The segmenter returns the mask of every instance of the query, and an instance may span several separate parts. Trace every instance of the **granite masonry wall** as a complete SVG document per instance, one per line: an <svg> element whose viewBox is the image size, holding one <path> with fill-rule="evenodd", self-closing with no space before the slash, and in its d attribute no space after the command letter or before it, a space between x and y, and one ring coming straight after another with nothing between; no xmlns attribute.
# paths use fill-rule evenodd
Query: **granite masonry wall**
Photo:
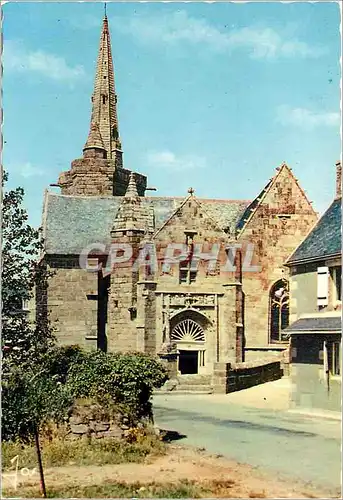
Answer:
<svg viewBox="0 0 343 500"><path fill-rule="evenodd" d="M224 394L249 388L250 387L267 382L279 379L283 376L283 372L280 361L268 362L260 360L255 362L231 363L215 363L213 373L212 382L214 393L220 394Z"/></svg>
<svg viewBox="0 0 343 500"><path fill-rule="evenodd" d="M130 428L128 419L119 414L110 415L103 409L98 404L91 404L80 405L76 405L72 407L69 413L69 417L66 423L66 440L75 440L84 438L93 439L111 438L120 440L127 436Z"/></svg>
<svg viewBox="0 0 343 500"><path fill-rule="evenodd" d="M254 244L253 265L260 266L260 270L255 272L245 272L243 266L243 286L245 297L246 318L245 323L246 347L268 346L269 342L269 296L270 290L274 283L282 278L289 278L289 270L283 266L287 259L304 238L317 220L317 216L290 169L285 165L279 168L279 172L265 194L261 194L261 201L251 213L245 227L238 235L238 242L248 242Z"/></svg>
<svg viewBox="0 0 343 500"><path fill-rule="evenodd" d="M92 273L79 268L79 259L76 257L60 257L48 258L48 269L53 273L49 280L47 292L47 309L51 325L54 329L56 335L60 344L65 345L70 345L77 344L86 349L98 347L97 346L98 277L97 273Z"/></svg>

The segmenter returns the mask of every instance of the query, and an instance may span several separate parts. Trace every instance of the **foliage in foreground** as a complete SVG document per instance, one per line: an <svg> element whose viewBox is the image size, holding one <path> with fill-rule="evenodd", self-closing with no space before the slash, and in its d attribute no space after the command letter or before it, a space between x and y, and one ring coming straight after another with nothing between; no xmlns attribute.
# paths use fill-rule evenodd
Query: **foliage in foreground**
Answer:
<svg viewBox="0 0 343 500"><path fill-rule="evenodd" d="M82 486L78 485L69 485L58 488L50 488L48 494L48 498L209 498L211 494L210 486L199 485L195 481L181 480L175 483L149 483L145 484L137 482L130 484L123 482L105 482L99 485ZM21 498L33 498L39 496L39 492L38 488L28 487L21 487L20 492ZM11 493L4 491L4 495Z"/></svg>
<svg viewBox="0 0 343 500"><path fill-rule="evenodd" d="M5 191L2 200L2 379L2 440L14 440L19 438L23 441L30 441L47 421L62 422L66 418L70 407L78 397L93 398L105 407L116 407L127 417L131 425L146 417L152 417L150 399L153 389L161 387L167 378L165 370L157 359L140 353L124 354L106 354L100 351L86 352L77 347L56 347L53 333L46 319L47 306L46 299L47 282L49 273L42 263L37 260L43 246L40 231L35 229L28 224L28 215L23 207L24 193L23 188L19 187L13 190ZM23 302L32 298L35 287L39 292L37 296L38 301L35 321L29 317L23 306ZM7 173L2 178L2 185L7 182Z"/></svg>
<svg viewBox="0 0 343 500"><path fill-rule="evenodd" d="M150 399L154 388L161 387L167 379L167 372L158 359L141 353L122 354L118 353L104 353L100 351L87 352L76 346L51 348L42 359L39 366L33 366L31 371L12 364L3 378L2 411L2 436L4 440L14 440L18 438L24 441L30 441L36 428L41 428L47 421L64 422L71 407L78 398L90 398L109 410L114 408L127 418L131 426L137 425L143 418L152 419L152 411Z"/></svg>
<svg viewBox="0 0 343 500"><path fill-rule="evenodd" d="M152 411L150 399L154 389L162 386L168 378L166 370L158 359L142 353L129 353L125 354L111 353L106 354L101 351L94 351L90 353L81 353L77 363L72 364L68 373L67 382L73 396L80 398L94 398L105 407L109 407L114 404L121 409L122 413L129 419L131 426L143 418L152 418Z"/></svg>
<svg viewBox="0 0 343 500"><path fill-rule="evenodd" d="M107 438L89 441L87 439L83 439L72 441L66 441L62 439L42 440L43 450L42 458L44 467L53 467L71 465L75 466L92 465L99 466L107 464L116 464L133 462L142 463L147 456L154 455L152 456L163 454L166 450L166 445L155 435L152 433L142 433L135 442L119 441ZM2 463L4 470L8 470L12 467L11 460L14 456L19 456L20 463L19 467L24 467L33 468L37 466L36 450L32 444L24 445L18 441L14 442L2 442Z"/></svg>
<svg viewBox="0 0 343 500"><path fill-rule="evenodd" d="M1 343L4 360L17 364L31 364L40 361L41 357L53 343L53 335L47 323L40 317L34 322L29 319L28 314L23 308L23 303L32 299L35 286L46 287L47 272L37 261L43 247L43 243L40 230L28 225L28 214L23 206L24 196L24 188L18 187L9 191L5 189L2 197L1 240L2 260L1 264L2 296L2 326ZM4 173L1 178L3 187L8 179L8 174Z"/></svg>

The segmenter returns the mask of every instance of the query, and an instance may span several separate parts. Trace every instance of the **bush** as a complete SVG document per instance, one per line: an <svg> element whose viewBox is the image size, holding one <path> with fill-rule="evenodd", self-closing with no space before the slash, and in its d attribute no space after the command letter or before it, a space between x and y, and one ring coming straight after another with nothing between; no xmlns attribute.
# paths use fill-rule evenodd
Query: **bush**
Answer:
<svg viewBox="0 0 343 500"><path fill-rule="evenodd" d="M150 401L153 390L162 386L167 379L167 373L161 362L156 358L140 353L121 354L98 351L87 352L76 346L60 347L55 346L45 354L39 366L33 366L31 371L24 367L9 365L3 377L2 408L2 436L4 440L14 440L18 437L26 441L31 438L36 428L40 428L48 421L60 422L67 417L69 409L78 398L91 398L108 410L114 410L126 417L129 426L134 426L143 419L152 419L152 409Z"/></svg>
<svg viewBox="0 0 343 500"><path fill-rule="evenodd" d="M115 404L129 420L130 425L134 425L143 418L152 418L152 410L150 400L153 390L162 386L168 378L166 370L158 359L141 353L122 354L118 353L104 353L100 351L95 351L90 353L85 353L78 358L78 362L71 365L68 374L67 383L74 397L83 398L96 398L105 408Z"/></svg>
<svg viewBox="0 0 343 500"><path fill-rule="evenodd" d="M56 378L45 371L43 366L41 370L32 373L22 369L13 367L3 378L2 387L2 436L3 440L14 440L19 438L23 441L29 441L33 437L35 430L51 419L57 422L63 421L67 411L73 401L73 397L67 385L60 383Z"/></svg>

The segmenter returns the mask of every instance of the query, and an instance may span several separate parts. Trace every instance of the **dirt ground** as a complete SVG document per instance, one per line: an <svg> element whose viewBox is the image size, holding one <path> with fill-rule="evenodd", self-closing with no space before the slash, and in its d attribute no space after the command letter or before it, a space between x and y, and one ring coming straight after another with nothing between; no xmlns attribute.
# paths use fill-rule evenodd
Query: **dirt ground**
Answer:
<svg viewBox="0 0 343 500"><path fill-rule="evenodd" d="M62 485L97 485L105 482L148 483L174 483L185 479L199 483L213 483L212 497L231 498L328 498L327 494L311 488L277 479L247 465L239 464L219 456L210 455L203 450L179 446L170 445L166 455L154 459L150 459L143 464L134 463L115 465L93 466L76 466L72 463L68 466L46 469L45 474L47 488L53 488ZM20 495L21 487L35 486L39 483L38 473L28 476L18 475L18 488L15 496ZM6 474L3 478L3 488L11 487Z"/></svg>

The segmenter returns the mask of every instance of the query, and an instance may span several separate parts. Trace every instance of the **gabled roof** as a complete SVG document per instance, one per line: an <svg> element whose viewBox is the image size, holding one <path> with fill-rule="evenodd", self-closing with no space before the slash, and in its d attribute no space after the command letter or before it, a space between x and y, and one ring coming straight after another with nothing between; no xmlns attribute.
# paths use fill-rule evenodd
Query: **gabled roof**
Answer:
<svg viewBox="0 0 343 500"><path fill-rule="evenodd" d="M341 255L341 198L335 200L316 224L308 235L288 259L286 263L287 266L303 262L321 260L326 257Z"/></svg>
<svg viewBox="0 0 343 500"><path fill-rule="evenodd" d="M295 177L290 167L284 162L276 169L275 174L268 182L262 190L258 195L247 207L240 220L237 225L237 231L239 235L246 227L249 222L253 217L255 212L259 206L263 204L264 200L283 171L286 170L292 178L302 194L303 194L304 198L308 201L306 194Z"/></svg>
<svg viewBox="0 0 343 500"><path fill-rule="evenodd" d="M242 216L237 225L237 231L241 231L249 220L257 207L261 202L264 197L264 196L268 191L273 179L270 179L266 186L263 189L258 195L248 206L245 210Z"/></svg>
<svg viewBox="0 0 343 500"><path fill-rule="evenodd" d="M230 228L225 223L224 226L220 224L218 220L215 215L211 211L211 209L207 210L206 204L201 202L198 198L194 196L192 191L173 212L155 232L154 237L158 236L160 232L164 229L164 227L168 225L170 221L180 213L181 213L183 207L189 202L193 203L200 209L207 219L211 220L213 225L219 232L223 232L223 237L225 232L230 233Z"/></svg>
<svg viewBox="0 0 343 500"><path fill-rule="evenodd" d="M45 250L46 254L67 255L78 255L84 247L94 243L102 243L106 245L112 242L110 233L119 207L124 197L118 196L103 197L91 196L70 196L58 194L46 191L45 195L43 219L43 227L45 243ZM227 200L197 199L206 211L217 223L222 228L234 232L237 223L249 202L244 200ZM159 228L183 202L185 198L149 197L141 197L142 206L154 211L155 229Z"/></svg>

